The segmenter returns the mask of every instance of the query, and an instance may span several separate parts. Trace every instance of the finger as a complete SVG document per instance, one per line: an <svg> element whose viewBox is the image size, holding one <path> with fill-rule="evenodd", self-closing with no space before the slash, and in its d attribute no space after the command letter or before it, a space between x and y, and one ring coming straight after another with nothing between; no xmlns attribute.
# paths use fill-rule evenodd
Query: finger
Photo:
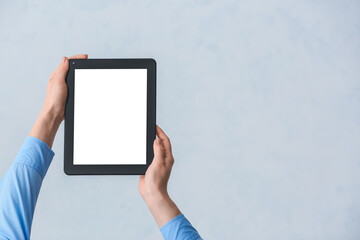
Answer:
<svg viewBox="0 0 360 240"><path fill-rule="evenodd" d="M87 59L88 57L88 55L86 54L78 54L73 56L68 59L67 57L63 57L61 62L56 70L53 74L53 78L61 79L65 80L66 75L69 68L69 65L68 60L71 59Z"/></svg>
<svg viewBox="0 0 360 240"><path fill-rule="evenodd" d="M160 139L158 138L154 140L153 148L154 150L154 158L153 162L157 162L163 164L165 163L165 151Z"/></svg>
<svg viewBox="0 0 360 240"><path fill-rule="evenodd" d="M171 145L170 140L169 138L161 128L157 125L156 130L157 135L161 140L165 149L165 154L170 156L172 154L171 151Z"/></svg>
<svg viewBox="0 0 360 240"><path fill-rule="evenodd" d="M88 54L77 54L79 55L75 55L69 58L70 59L87 59L88 58Z"/></svg>
<svg viewBox="0 0 360 240"><path fill-rule="evenodd" d="M52 77L52 78L57 79L63 79L65 82L65 79L69 66L68 58L64 56L64 58L63 56L60 64L59 64L57 69L53 72Z"/></svg>

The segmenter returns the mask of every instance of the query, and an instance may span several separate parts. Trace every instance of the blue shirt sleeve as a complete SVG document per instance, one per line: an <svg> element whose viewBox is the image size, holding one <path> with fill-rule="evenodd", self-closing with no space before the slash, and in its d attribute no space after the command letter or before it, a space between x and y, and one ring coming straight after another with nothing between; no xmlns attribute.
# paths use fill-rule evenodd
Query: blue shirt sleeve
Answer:
<svg viewBox="0 0 360 240"><path fill-rule="evenodd" d="M44 178L53 158L54 153L47 144L39 139L32 137L28 137L23 144L14 161L3 177L0 182L0 239L10 239L12 240L29 239L34 211L39 192Z"/></svg>
<svg viewBox="0 0 360 240"><path fill-rule="evenodd" d="M163 226L162 226L160 230L165 240L195 240L202 239L197 231L185 217L182 213L168 222Z"/></svg>

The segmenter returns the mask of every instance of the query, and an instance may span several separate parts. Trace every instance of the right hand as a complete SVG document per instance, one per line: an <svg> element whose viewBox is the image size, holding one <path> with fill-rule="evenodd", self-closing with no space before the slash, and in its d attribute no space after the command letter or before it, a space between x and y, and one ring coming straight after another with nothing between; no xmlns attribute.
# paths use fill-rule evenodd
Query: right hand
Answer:
<svg viewBox="0 0 360 240"><path fill-rule="evenodd" d="M139 185L139 191L141 195L160 228L166 223L181 213L174 202L171 199L167 191L167 186L174 160L172 153L170 140L161 128L157 126L156 131L158 138L154 142L153 146L154 150L154 158L152 163L147 170L145 175L140 176Z"/></svg>
<svg viewBox="0 0 360 240"><path fill-rule="evenodd" d="M154 158L152 163L147 170L145 175L140 176L139 185L139 191L142 197L146 201L151 199L151 198L168 195L167 190L167 185L170 175L174 160L171 149L171 144L169 138L159 126L156 126L156 133L158 137L154 142L153 146L154 152Z"/></svg>

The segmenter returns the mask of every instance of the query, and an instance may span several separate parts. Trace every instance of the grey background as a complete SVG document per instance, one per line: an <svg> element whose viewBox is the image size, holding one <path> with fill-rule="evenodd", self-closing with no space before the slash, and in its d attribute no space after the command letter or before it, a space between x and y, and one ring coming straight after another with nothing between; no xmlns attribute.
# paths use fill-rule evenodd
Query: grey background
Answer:
<svg viewBox="0 0 360 240"><path fill-rule="evenodd" d="M88 53L91 58L152 57L158 61L158 123L171 138L176 162L169 185L170 194L180 208L205 239L360 239L360 10L360 1L279 1L204 1L34 1L0 0L0 109L0 176L5 173L35 121L44 101L46 86L50 73L56 68L63 55L70 56L77 53ZM46 177L39 197L33 224L32 239L161 239L160 234L156 224L138 193L136 176L102 176L68 177L63 172L63 126L61 126L53 147L56 155Z"/></svg>

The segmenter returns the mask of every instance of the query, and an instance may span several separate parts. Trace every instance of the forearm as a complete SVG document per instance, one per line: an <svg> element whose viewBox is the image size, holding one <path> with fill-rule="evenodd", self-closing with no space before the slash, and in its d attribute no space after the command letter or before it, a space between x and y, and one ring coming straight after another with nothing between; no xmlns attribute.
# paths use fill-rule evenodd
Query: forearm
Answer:
<svg viewBox="0 0 360 240"><path fill-rule="evenodd" d="M51 149L55 136L61 122L61 120L56 113L49 108L44 107L31 130L30 135L25 141L10 168L0 182L0 235L8 239L29 239L31 230L31 226L35 207L42 183L54 155Z"/></svg>
<svg viewBox="0 0 360 240"><path fill-rule="evenodd" d="M148 196L145 200L148 207L155 220L160 228L172 219L182 213L181 212L176 205L171 199L168 194L155 194L151 196Z"/></svg>
<svg viewBox="0 0 360 240"><path fill-rule="evenodd" d="M58 113L50 108L44 107L40 113L29 135L30 136L37 138L43 141L44 142L51 148L57 131L61 123L62 119L62 117L60 117Z"/></svg>
<svg viewBox="0 0 360 240"><path fill-rule="evenodd" d="M65 79L69 66L68 58L64 57L58 67L51 75L48 84L46 97L44 106L37 119L28 137L25 141L14 162L0 182L0 235L8 239L29 239L31 224L35 206L42 182L52 160L54 153L51 149L57 131L64 117L65 106L67 95L67 87ZM87 58L87 55L76 55L71 58Z"/></svg>
<svg viewBox="0 0 360 240"><path fill-rule="evenodd" d="M159 194L151 194L151 196L144 196L144 199L150 211L158 225L165 240L188 239L202 239L196 230L180 211L176 205L171 199L167 193Z"/></svg>
<svg viewBox="0 0 360 240"><path fill-rule="evenodd" d="M53 158L54 154L47 144L39 139L31 137L28 137L22 146L13 163L0 181L0 240L2 236L8 239L29 239L34 210L43 179Z"/></svg>

